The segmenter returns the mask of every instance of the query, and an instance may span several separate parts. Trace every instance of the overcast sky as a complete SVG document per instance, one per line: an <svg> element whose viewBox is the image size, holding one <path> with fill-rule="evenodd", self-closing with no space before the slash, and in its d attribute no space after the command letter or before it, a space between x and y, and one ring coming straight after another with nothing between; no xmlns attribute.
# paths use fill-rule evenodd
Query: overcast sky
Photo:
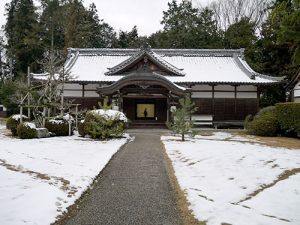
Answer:
<svg viewBox="0 0 300 225"><path fill-rule="evenodd" d="M137 25L138 29L140 35L148 35L162 28L160 24L163 14L162 12L168 8L167 3L172 0L84 0L84 5L87 6L93 2L96 4L98 11L99 17L103 19L113 27L117 32L121 29L126 31L131 30L134 25ZM0 0L0 25L5 24L6 17L4 15L5 10L4 9L5 4L12 0ZM196 2L200 2L200 4L205 5L209 0L195 0Z"/></svg>

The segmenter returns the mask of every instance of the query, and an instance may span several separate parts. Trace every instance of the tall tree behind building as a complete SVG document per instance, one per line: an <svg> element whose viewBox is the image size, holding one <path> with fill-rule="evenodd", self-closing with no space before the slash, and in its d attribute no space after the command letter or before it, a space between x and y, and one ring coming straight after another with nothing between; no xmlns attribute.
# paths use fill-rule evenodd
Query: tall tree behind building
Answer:
<svg viewBox="0 0 300 225"><path fill-rule="evenodd" d="M139 36L137 26L134 26L129 32L120 30L119 33L119 35L117 47L124 48L139 48L145 41L146 43L146 37L143 37Z"/></svg>
<svg viewBox="0 0 300 225"><path fill-rule="evenodd" d="M42 9L42 13L40 19L41 35L40 33L43 44L44 49L49 49L52 47L52 43L54 49L63 49L64 47L64 11L65 7L62 1L60 0L41 0Z"/></svg>
<svg viewBox="0 0 300 225"><path fill-rule="evenodd" d="M169 48L210 48L221 47L221 34L219 31L213 18L213 13L210 9L206 8L200 10L196 8L194 8L191 1L185 0L180 3L176 3L178 2L174 0L168 4L168 10L163 12L163 18L161 23L164 27L163 30L156 33L152 35L149 39L151 44L156 47Z"/></svg>
<svg viewBox="0 0 300 225"><path fill-rule="evenodd" d="M27 66L31 66L32 70L35 71L38 69L38 65L36 62L41 56L42 52L41 43L39 35L38 16L35 10L35 7L32 0L12 0L11 3L6 4L7 22L5 26L5 31L7 39L7 49L8 55L13 61L13 68L15 76L20 76L26 73L27 69Z"/></svg>
<svg viewBox="0 0 300 225"><path fill-rule="evenodd" d="M288 46L289 50L292 54L292 58L291 58L293 66L297 67L300 66L300 0L292 0L294 1L286 0L278 0L271 14L272 18L272 22L276 32L277 36L277 40L278 44L285 44Z"/></svg>
<svg viewBox="0 0 300 225"><path fill-rule="evenodd" d="M94 47L111 47L115 44L116 40L116 35L113 29L106 23L99 19L97 12L96 6L92 3L88 9L85 8L80 0L70 0L66 6L65 27L65 47L89 48Z"/></svg>

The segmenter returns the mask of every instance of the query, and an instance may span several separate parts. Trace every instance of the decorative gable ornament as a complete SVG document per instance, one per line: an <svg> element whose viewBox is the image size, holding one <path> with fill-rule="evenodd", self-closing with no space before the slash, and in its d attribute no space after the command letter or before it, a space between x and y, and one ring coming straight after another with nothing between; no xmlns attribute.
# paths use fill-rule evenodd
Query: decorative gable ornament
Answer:
<svg viewBox="0 0 300 225"><path fill-rule="evenodd" d="M104 73L109 76L118 75L124 75L132 73L133 71L154 72L164 75L169 76L185 76L185 73L182 73L183 69L180 69L166 61L162 57L157 54L153 52L149 44L144 44L138 52L126 60L115 66L111 68L108 68L108 72Z"/></svg>

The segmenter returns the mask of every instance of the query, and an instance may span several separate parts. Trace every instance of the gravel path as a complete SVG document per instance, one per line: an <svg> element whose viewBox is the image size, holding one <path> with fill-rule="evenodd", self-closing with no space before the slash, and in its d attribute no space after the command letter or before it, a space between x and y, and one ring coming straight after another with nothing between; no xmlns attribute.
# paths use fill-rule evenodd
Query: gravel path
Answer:
<svg viewBox="0 0 300 225"><path fill-rule="evenodd" d="M111 224L116 225L174 225L181 224L179 216L175 204L175 197L170 186L162 149L162 145L160 139L160 133L163 131L155 130L131 130L130 133L135 137L134 141L129 143L119 152L115 156L103 172L101 177L89 194L85 196L79 205L79 210L64 224L71 225L99 225L103 224L107 225Z"/></svg>

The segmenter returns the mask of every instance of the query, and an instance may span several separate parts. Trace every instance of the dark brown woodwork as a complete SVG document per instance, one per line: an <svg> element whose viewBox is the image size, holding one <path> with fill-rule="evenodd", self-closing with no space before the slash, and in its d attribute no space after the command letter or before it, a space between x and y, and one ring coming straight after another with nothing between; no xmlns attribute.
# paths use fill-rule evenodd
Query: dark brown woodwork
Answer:
<svg viewBox="0 0 300 225"><path fill-rule="evenodd" d="M153 86L158 86L172 92L174 94L178 96L183 96L190 90L188 90L181 88L163 76L158 74L152 73L132 73L134 74L127 75L111 85L103 87L97 88L97 92L102 95L112 95L124 88L128 87L129 86L135 85L145 90L144 92L147 92L147 89L152 87Z"/></svg>
<svg viewBox="0 0 300 225"><path fill-rule="evenodd" d="M123 111L126 116L134 123L137 122L143 122L147 123L151 122L158 123L165 123L167 120L167 99L165 98L146 98L142 99L132 98L124 98L123 101ZM136 106L138 103L141 104L155 104L155 114L154 119L145 121L145 120L136 118ZM156 119L157 116L157 121Z"/></svg>
<svg viewBox="0 0 300 225"><path fill-rule="evenodd" d="M252 115L256 114L257 110L257 99L246 99L224 98L219 98L209 99L205 98L207 99L193 99L193 100L198 108L195 114L206 114L213 115L214 117L214 121L238 120L244 120L247 115L252 114Z"/></svg>

